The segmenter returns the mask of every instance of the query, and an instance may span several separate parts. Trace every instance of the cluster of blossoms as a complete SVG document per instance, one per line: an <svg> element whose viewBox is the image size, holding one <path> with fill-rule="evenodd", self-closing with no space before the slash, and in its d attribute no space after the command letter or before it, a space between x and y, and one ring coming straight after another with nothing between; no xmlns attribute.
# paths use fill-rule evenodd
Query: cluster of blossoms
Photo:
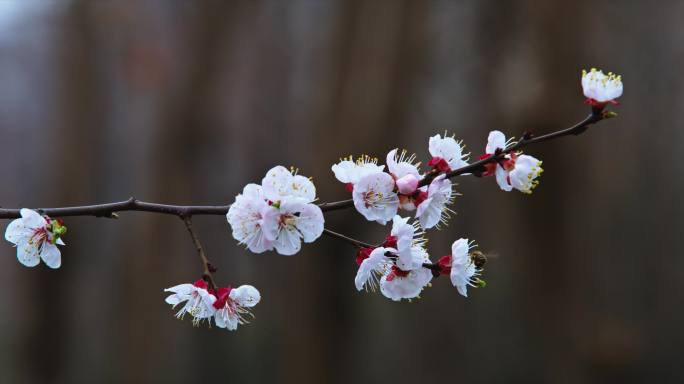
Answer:
<svg viewBox="0 0 684 384"><path fill-rule="evenodd" d="M389 152L386 159L387 173L384 166L377 165L377 160L364 155L355 161L351 156L332 166L332 170L338 180L346 185L347 190L351 191L355 207L367 220L385 224L401 209L408 212L415 211L415 216L424 230L447 224L447 220L453 212L449 207L457 193L453 192L453 185L447 176L453 171L468 166L467 159L462 143L445 134L429 137L429 152L432 157L427 164L432 168L425 173L421 173L415 155L407 156L405 150L398 154L396 149ZM509 191L516 189L525 193L531 193L538 183L537 179L542 172L541 161L520 152L506 153L500 160L484 165L485 170L473 173L478 176L496 176L496 180L502 190ZM479 156L480 160L502 153L513 142L506 140L504 134L499 131L492 131L489 135L484 155ZM471 173L460 173L465 176Z"/></svg>
<svg viewBox="0 0 684 384"><path fill-rule="evenodd" d="M258 253L275 249L280 255L293 255L301 249L301 241L308 243L315 241L323 233L324 221L322 210L314 202L316 198L316 190L311 180L281 166L276 166L267 172L260 185L250 184L244 187L242 194L238 195L227 213L227 219L232 229L233 237L253 252Z"/></svg>
<svg viewBox="0 0 684 384"><path fill-rule="evenodd" d="M388 153L386 159L387 173L384 166L377 165L377 160L364 155L355 161L351 156L332 166L332 170L338 180L346 185L347 189L351 191L355 207L368 221L375 221L384 225L394 217L400 208L407 211L415 211L415 216L420 222L423 228L431 228L445 222L449 215L448 205L452 203L454 195L451 181L443 174L434 178L430 184L420 187L421 181L426 176L420 173L415 155L407 156L407 152L394 149ZM465 163L461 145L451 137L442 138L439 134L430 139L430 151L433 155L435 169L441 168L447 171L454 167L459 167Z"/></svg>
<svg viewBox="0 0 684 384"><path fill-rule="evenodd" d="M484 281L478 278L485 260L484 256L476 251L470 252L473 246L467 239L460 239L453 243L451 254L440 258L438 264L432 264L425 246L424 232L416 223L408 224L409 218L403 218L397 215L393 219L392 230L381 246L360 248L356 257L356 262L359 266L355 280L356 288L360 291L364 289L374 291L379 287L381 293L386 297L395 301L418 298L423 289L429 286L432 278L442 275L449 275L453 284L463 296L467 296L467 286L484 287Z"/></svg>
<svg viewBox="0 0 684 384"><path fill-rule="evenodd" d="M173 293L166 298L166 302L174 307L181 305L181 309L177 312L176 317L181 319L187 314L192 316L193 325L198 325L205 321L210 324L212 318L217 327L235 331L239 325L248 323L247 316L252 316L249 308L254 307L261 299L259 291L251 285L243 285L237 288L226 287L215 290L209 288L207 282L203 280L199 280L191 284L181 284L164 290Z"/></svg>
<svg viewBox="0 0 684 384"><path fill-rule="evenodd" d="M425 287L429 287L433 278L446 274L462 296L467 296L467 287L483 287L486 283L479 277L487 258L467 239L461 238L453 243L451 253L432 262L426 248L425 230L445 225L452 211L449 207L457 194L450 179L456 175L493 176L502 191L516 190L529 194L539 183L538 179L542 172L541 161L518 150L524 143L516 143L499 131L491 131L483 153L476 164L469 164L463 144L452 136L438 135L429 138L427 170L422 172L415 156L394 148L387 154L385 165L378 165L378 159L367 156L343 158L330 169L352 195L354 208L366 219L384 225L392 221L391 232L379 246L358 246L361 242L327 231L357 244L356 262L359 266L355 281L357 290L379 290L386 297L395 301L417 299ZM324 233L324 218L321 208L316 203L316 189L311 180L281 166L277 166L268 171L260 184L247 184L226 213L234 238L255 254L273 250L282 255L295 255L301 248L301 242L312 243ZM190 313L194 325L213 322L217 327L234 330L251 316L250 309L260 301L260 292L252 286L216 288L211 277L212 287L202 280L165 289L170 294L165 301L174 307L181 306L176 316L181 318ZM65 245L62 238L68 230L61 219L54 219L35 211L25 208L20 210L21 217L11 222L6 230L5 239L16 246L19 263L32 268L42 261L50 268L60 268L61 254L57 245ZM616 104L623 91L621 76L593 69L582 72L581 83L587 104L592 106L592 118L603 117L602 110L609 104ZM188 221L187 226L197 244L207 272L210 268ZM415 220L398 215L400 210L414 213ZM588 119L589 123L576 127L586 129L586 125L598 120ZM186 212L177 214L186 219Z"/></svg>

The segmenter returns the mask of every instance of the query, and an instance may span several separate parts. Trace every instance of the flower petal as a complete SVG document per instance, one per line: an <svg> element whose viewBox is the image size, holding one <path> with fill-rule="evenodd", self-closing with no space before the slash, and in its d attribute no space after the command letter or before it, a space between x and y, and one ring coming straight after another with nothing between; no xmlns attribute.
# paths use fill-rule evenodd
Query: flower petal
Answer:
<svg viewBox="0 0 684 384"><path fill-rule="evenodd" d="M252 307L259 303L261 298L260 293L256 288L250 285L244 285L232 290L230 293L230 298L240 305L244 307Z"/></svg>
<svg viewBox="0 0 684 384"><path fill-rule="evenodd" d="M33 267L39 264L40 260L38 245L34 242L23 242L18 244L17 245L17 257L19 262L25 266L29 267Z"/></svg>
<svg viewBox="0 0 684 384"><path fill-rule="evenodd" d="M485 153L490 154L494 154L497 148L505 149L506 145L506 139L504 134L500 131L495 130L490 132L488 136L488 144L487 142Z"/></svg>
<svg viewBox="0 0 684 384"><path fill-rule="evenodd" d="M56 245L47 242L43 245L42 252L40 252L40 256L46 265L51 268L56 269L61 266L61 255L60 251Z"/></svg>

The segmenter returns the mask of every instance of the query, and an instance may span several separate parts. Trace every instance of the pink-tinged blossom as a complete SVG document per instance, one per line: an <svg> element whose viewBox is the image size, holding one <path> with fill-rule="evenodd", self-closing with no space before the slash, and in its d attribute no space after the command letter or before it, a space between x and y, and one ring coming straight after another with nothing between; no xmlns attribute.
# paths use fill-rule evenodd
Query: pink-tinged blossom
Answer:
<svg viewBox="0 0 684 384"><path fill-rule="evenodd" d="M259 291L254 287L250 285L243 285L237 288L219 288L216 294L217 300L212 304L215 310L214 321L217 327L235 331L239 325L249 323L247 317L253 317L250 308L258 304L261 298Z"/></svg>
<svg viewBox="0 0 684 384"><path fill-rule="evenodd" d="M198 326L203 320L209 322L214 315L216 311L213 305L216 301L216 297L208 291L207 283L203 280L199 280L192 284L181 284L164 290L164 291L173 293L164 300L174 308L179 305L182 305L181 309L177 312L176 317L182 319L186 314L190 314L193 318L193 325Z"/></svg>
<svg viewBox="0 0 684 384"><path fill-rule="evenodd" d="M226 216L228 221L231 226L233 236L240 244L244 244L249 250L255 253L261 253L268 250L272 250L274 246L273 239L266 238L263 228L263 220L265 212L270 209L264 197L262 187L256 184L249 184L244 187L243 193L237 196L234 203L230 207Z"/></svg>
<svg viewBox="0 0 684 384"><path fill-rule="evenodd" d="M396 192L394 191L395 183L391 175L383 172L379 172L363 176L355 186L352 194L355 207L368 221L375 221L384 225L396 214L399 207L399 199Z"/></svg>
<svg viewBox="0 0 684 384"><path fill-rule="evenodd" d="M45 215L45 217L32 210L24 208L20 210L21 218L13 220L8 226L5 233L5 239L14 244L17 248L17 257L20 263L28 267L34 267L42 260L49 267L55 269L60 267L61 263L61 253L56 245L65 245L61 238L66 232L66 228L60 219L51 219Z"/></svg>
<svg viewBox="0 0 684 384"><path fill-rule="evenodd" d="M454 193L452 189L452 184L445 174L441 174L432 181L428 188L427 194L423 201L417 206L416 216L424 229L428 229L442 224L446 225L447 220L450 216L449 213L452 212L448 207L453 201L453 197Z"/></svg>
<svg viewBox="0 0 684 384"><path fill-rule="evenodd" d="M621 76L610 72L606 75L600 70L593 68L588 72L583 69L581 81L584 96L587 98L587 103L595 107L603 108L607 103L617 104L616 99L622 95L623 91L623 84L621 80Z"/></svg>
<svg viewBox="0 0 684 384"><path fill-rule="evenodd" d="M397 148L387 153L386 162L389 172L395 180L400 179L407 175L412 175L419 180L422 178L418 169L419 163L415 163L415 155L410 155L410 157L404 149L399 153Z"/></svg>
<svg viewBox="0 0 684 384"><path fill-rule="evenodd" d="M438 171L443 173L467 166L467 155L463 153L463 147L461 142L457 142L454 137L442 136L438 134L429 138L429 153L431 154L432 158L428 164L428 166L432 167Z"/></svg>
<svg viewBox="0 0 684 384"><path fill-rule="evenodd" d="M408 174L396 180L397 189L400 194L406 195L410 195L414 193L417 189L418 185L420 181L417 177L412 174Z"/></svg>
<svg viewBox="0 0 684 384"><path fill-rule="evenodd" d="M410 155L403 149L400 153L397 148L387 153L386 161L389 172L396 184L400 206L402 209L410 211L415 210L418 191L418 186L420 181L423 177L418 170L420 163L416 163L415 155Z"/></svg>

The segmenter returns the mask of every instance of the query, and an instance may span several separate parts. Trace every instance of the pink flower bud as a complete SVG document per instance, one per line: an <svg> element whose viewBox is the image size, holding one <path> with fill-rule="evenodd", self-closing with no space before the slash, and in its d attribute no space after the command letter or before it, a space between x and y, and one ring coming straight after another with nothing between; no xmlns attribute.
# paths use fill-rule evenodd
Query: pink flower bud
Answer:
<svg viewBox="0 0 684 384"><path fill-rule="evenodd" d="M418 178L412 174L408 174L396 180L396 183L399 193L406 195L410 195L410 194L414 193L418 186L419 182Z"/></svg>

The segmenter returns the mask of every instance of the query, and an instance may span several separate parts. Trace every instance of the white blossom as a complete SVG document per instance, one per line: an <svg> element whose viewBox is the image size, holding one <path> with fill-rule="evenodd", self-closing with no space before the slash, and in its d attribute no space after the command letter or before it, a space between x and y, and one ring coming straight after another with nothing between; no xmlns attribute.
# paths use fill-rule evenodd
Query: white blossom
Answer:
<svg viewBox="0 0 684 384"><path fill-rule="evenodd" d="M270 209L265 199L263 192L262 187L256 184L249 184L243 188L243 193L237 196L234 203L230 207L226 217L232 229L232 236L242 244L246 245L249 250L256 253L261 253L265 251L274 249L273 240L266 237L263 228L263 217L265 212Z"/></svg>
<svg viewBox="0 0 684 384"><path fill-rule="evenodd" d="M479 274L479 270L475 265L470 257L470 249L472 248L472 244L466 239L461 238L453 243L452 248L450 278L452 283L458 290L458 291L462 296L467 297L467 286L474 286L472 279Z"/></svg>
<svg viewBox="0 0 684 384"><path fill-rule="evenodd" d="M396 214L399 207L399 199L397 195L394 191L395 183L391 175L383 172L379 172L363 176L355 186L352 195L354 204L358 212L362 214L368 221L376 221L381 224L386 224Z"/></svg>
<svg viewBox="0 0 684 384"><path fill-rule="evenodd" d="M485 153L491 155L495 153L497 149L501 149L501 150L505 149L511 140L510 138L507 142L504 134L500 131L495 130L490 132L488 136L488 141L486 147Z"/></svg>
<svg viewBox="0 0 684 384"><path fill-rule="evenodd" d="M425 287L429 284L432 279L433 275L430 269L422 267L422 264L430 262L428 254L422 246L415 246L411 248L411 253L413 268L409 270L404 270L395 265L387 269L380 280L380 288L383 295L391 300L398 301L402 299L412 299L417 298Z"/></svg>
<svg viewBox="0 0 684 384"><path fill-rule="evenodd" d="M66 229L61 220L57 220L44 217L32 210L24 208L20 210L21 218L13 220L8 226L5 233L5 239L14 244L17 248L17 257L20 263L28 267L34 267L42 260L49 268L59 268L61 264L61 253L56 245L65 245L60 237L66 233Z"/></svg>
<svg viewBox="0 0 684 384"><path fill-rule="evenodd" d="M585 70L582 71L582 75L581 82L584 94L592 105L611 103L616 103L615 100L623 94L623 84L621 80L621 76L610 72L606 75L600 70L593 68L588 72Z"/></svg>
<svg viewBox="0 0 684 384"><path fill-rule="evenodd" d="M253 317L249 309L259 303L261 297L259 291L254 287L250 285L243 285L235 289L227 288L219 288L217 295L217 299L213 305L216 310L214 317L214 321L217 327L232 330L236 330L239 324L246 324L249 322L246 317L249 316Z"/></svg>
<svg viewBox="0 0 684 384"><path fill-rule="evenodd" d="M324 226L324 219L321 209L312 202L316 200L316 192L315 187L309 179L281 166L276 166L268 171L262 181L262 185L250 184L245 187L243 193L237 196L234 204L230 207L227 218L233 230L233 237L252 251L258 253L274 249L279 253L285 255L293 255L301 249L301 241L309 243L314 241L322 234Z"/></svg>
<svg viewBox="0 0 684 384"><path fill-rule="evenodd" d="M181 309L177 312L176 317L182 319L186 314L190 314L193 318L193 325L198 325L204 320L208 321L215 314L216 310L213 305L217 298L207 290L207 283L201 279L192 284L182 284L163 290L166 292L173 292L164 300L174 308L178 305L182 305Z"/></svg>
<svg viewBox="0 0 684 384"><path fill-rule="evenodd" d="M384 165L377 165L377 158L372 158L368 156L364 155L355 160L350 156L333 165L331 168L336 178L342 183L354 185L358 183L361 178L369 174L376 173L384 171Z"/></svg>
<svg viewBox="0 0 684 384"><path fill-rule="evenodd" d="M497 165L496 172L496 179L498 184L502 190L507 191L515 189L527 194L531 194L533 190L539 183L537 179L543 171L541 167L542 162L534 157L527 155L510 154L506 156L503 165Z"/></svg>
<svg viewBox="0 0 684 384"><path fill-rule="evenodd" d="M539 183L537 179L543 171L541 167L542 162L534 157L517 153L511 153L505 155L501 161L490 165L490 169L493 168L497 183L502 190L509 191L516 189L527 194L532 193L533 190ZM486 148L486 154L493 155L497 149L504 149L509 144L510 140L506 141L504 134L499 131L491 131L488 137L488 142ZM490 171L484 175L491 175Z"/></svg>
<svg viewBox="0 0 684 384"><path fill-rule="evenodd" d="M466 161L467 155L463 153L463 147L461 143L456 141L454 137L442 136L438 134L429 138L429 152L433 158L428 165L438 165L439 159L443 159L448 165L449 169L442 169L442 171L448 171L457 169L469 165Z"/></svg>
<svg viewBox="0 0 684 384"><path fill-rule="evenodd" d="M358 291L365 289L374 291L377 289L379 277L392 267L392 261L385 253L395 253L397 249L384 247L378 247L373 250L368 257L361 262L355 278L355 285Z"/></svg>
<svg viewBox="0 0 684 384"><path fill-rule="evenodd" d="M309 179L294 172L282 166L276 166L268 171L262 182L263 194L266 199L272 202L276 202L286 198L290 200L296 199L305 203L310 203L314 201L316 196L316 190L314 185Z"/></svg>
<svg viewBox="0 0 684 384"><path fill-rule="evenodd" d="M453 212L448 207L453 201L452 183L447 179L445 174L441 174L434 179L430 184L427 191L427 197L417 206L416 216L423 228L428 229L442 224L446 225L449 216L449 212Z"/></svg>
<svg viewBox="0 0 684 384"><path fill-rule="evenodd" d="M264 232L265 238L271 241L277 252L283 255L293 255L301 249L301 241L308 243L315 241L322 234L324 227L324 219L322 211L317 205L303 202L296 199L294 200L285 199L266 208L263 212L263 216L262 227Z"/></svg>
<svg viewBox="0 0 684 384"><path fill-rule="evenodd" d="M415 222L411 224L408 223L409 218L403 218L396 214L393 219L393 224L390 235L392 240L396 243L396 255L397 253L396 265L403 270L410 270L418 268L422 266L423 261L414 257L415 253L411 250L415 247L423 247L426 241L423 237L424 233L422 229Z"/></svg>

